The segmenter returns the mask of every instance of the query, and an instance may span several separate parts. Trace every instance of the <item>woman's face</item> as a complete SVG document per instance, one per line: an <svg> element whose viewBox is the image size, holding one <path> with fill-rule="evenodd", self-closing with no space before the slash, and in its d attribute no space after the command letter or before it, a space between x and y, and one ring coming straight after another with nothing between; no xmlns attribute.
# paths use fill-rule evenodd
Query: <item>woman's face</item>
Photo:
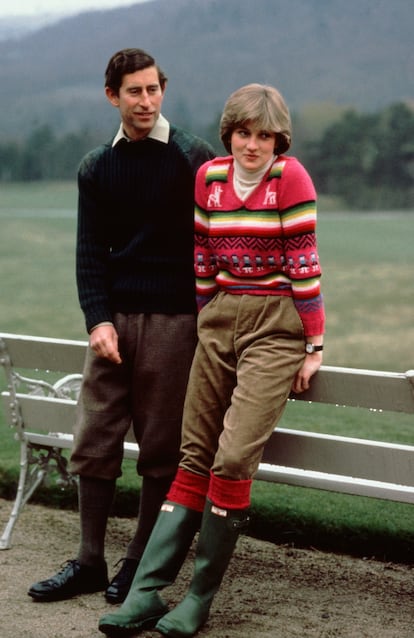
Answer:
<svg viewBox="0 0 414 638"><path fill-rule="evenodd" d="M236 128L233 132L230 139L232 154L233 156L245 170L254 172L259 170L264 167L274 154L276 142L276 134L272 132L262 130L251 124L247 123L242 127Z"/></svg>

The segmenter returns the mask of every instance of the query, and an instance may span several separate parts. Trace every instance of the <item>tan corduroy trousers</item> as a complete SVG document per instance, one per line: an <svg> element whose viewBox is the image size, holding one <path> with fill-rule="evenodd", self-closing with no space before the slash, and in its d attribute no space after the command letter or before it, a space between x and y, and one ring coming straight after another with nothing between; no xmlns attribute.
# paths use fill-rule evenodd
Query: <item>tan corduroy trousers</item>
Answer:
<svg viewBox="0 0 414 638"><path fill-rule="evenodd" d="M232 295L221 291L198 315L198 343L191 370L184 410L180 468L207 476L211 470L215 475L234 480L243 480L252 478L260 462L265 444L283 413L294 377L305 357L305 341L302 323L291 297L274 296Z"/></svg>

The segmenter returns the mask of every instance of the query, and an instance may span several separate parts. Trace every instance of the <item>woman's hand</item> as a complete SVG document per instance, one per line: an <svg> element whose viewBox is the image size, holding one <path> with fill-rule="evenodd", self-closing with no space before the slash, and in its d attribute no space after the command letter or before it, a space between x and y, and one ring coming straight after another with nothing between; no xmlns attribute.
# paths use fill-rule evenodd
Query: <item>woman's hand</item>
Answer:
<svg viewBox="0 0 414 638"><path fill-rule="evenodd" d="M93 349L97 356L107 359L117 364L121 364L122 360L118 350L118 335L113 325L104 324L106 325L100 325L93 329L90 335L89 343L91 348Z"/></svg>
<svg viewBox="0 0 414 638"><path fill-rule="evenodd" d="M322 363L322 352L316 352L311 354L306 355L303 365L296 375L292 387L292 391L297 394L301 393L309 388L311 378L319 369Z"/></svg>

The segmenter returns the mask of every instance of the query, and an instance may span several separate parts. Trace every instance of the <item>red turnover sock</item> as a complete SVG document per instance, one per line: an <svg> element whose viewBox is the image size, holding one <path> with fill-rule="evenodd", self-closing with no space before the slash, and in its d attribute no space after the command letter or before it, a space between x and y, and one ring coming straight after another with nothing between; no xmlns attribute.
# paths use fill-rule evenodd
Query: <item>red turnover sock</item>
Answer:
<svg viewBox="0 0 414 638"><path fill-rule="evenodd" d="M177 472L174 480L167 495L167 500L171 501L193 510L200 512L204 510L206 496L209 485L209 477L196 474L179 468Z"/></svg>
<svg viewBox="0 0 414 638"><path fill-rule="evenodd" d="M242 480L234 480L224 479L215 475L211 472L208 492L207 496L212 503L224 509L244 509L250 506L250 496L252 479Z"/></svg>

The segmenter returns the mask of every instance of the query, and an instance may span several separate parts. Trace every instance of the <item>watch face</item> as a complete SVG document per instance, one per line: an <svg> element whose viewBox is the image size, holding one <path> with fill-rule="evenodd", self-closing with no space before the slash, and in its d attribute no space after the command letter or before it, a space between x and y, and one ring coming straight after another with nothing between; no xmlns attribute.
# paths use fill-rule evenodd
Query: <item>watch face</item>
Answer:
<svg viewBox="0 0 414 638"><path fill-rule="evenodd" d="M314 348L313 344L307 342L305 348L307 353L312 354L314 352Z"/></svg>

